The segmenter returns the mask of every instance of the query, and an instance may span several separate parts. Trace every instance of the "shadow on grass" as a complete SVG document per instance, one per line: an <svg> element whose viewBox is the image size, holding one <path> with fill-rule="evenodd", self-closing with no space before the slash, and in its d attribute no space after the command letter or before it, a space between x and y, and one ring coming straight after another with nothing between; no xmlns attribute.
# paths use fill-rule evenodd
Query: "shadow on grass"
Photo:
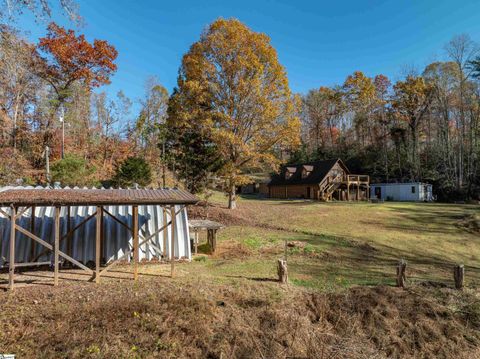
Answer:
<svg viewBox="0 0 480 359"><path fill-rule="evenodd" d="M241 279L245 279L258 282L274 282L278 283L279 281L278 279L263 277L251 277L235 275L227 275L224 277L230 278Z"/></svg>

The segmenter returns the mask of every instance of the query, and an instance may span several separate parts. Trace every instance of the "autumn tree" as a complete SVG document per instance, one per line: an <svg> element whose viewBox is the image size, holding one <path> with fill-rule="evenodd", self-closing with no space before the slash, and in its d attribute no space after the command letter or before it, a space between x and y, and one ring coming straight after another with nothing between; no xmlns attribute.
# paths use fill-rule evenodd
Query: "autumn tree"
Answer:
<svg viewBox="0 0 480 359"><path fill-rule="evenodd" d="M354 117L354 122L357 134L359 139L363 145L367 145L367 139L371 144L373 141L373 136L372 129L373 125L372 120L372 112L375 104L376 96L376 89L372 79L364 75L364 73L360 71L356 71L345 80L343 87L345 93L346 101L349 106L349 108Z"/></svg>
<svg viewBox="0 0 480 359"><path fill-rule="evenodd" d="M420 125L427 114L432 98L432 88L426 83L422 77L417 77L409 76L403 81L398 81L394 86L394 93L393 106L399 118L407 123L411 137L411 156L410 161L412 165L411 180L418 180L419 174L419 162L418 141Z"/></svg>
<svg viewBox="0 0 480 359"><path fill-rule="evenodd" d="M114 62L117 56L117 52L115 48L103 40L94 40L93 44L89 43L83 35L76 35L73 30L67 30L52 22L48 27L48 36L39 39L37 59L37 74L50 85L55 95L52 100L53 106L51 110L51 120L47 125L47 135L45 139L46 144L50 141L48 130L53 124L56 112L71 96L72 86L79 81L88 89L110 83L110 76L116 71L117 67Z"/></svg>
<svg viewBox="0 0 480 359"><path fill-rule="evenodd" d="M338 136L340 120L346 109L343 94L340 88L319 87L319 89L311 90L303 99L305 117L308 122L309 144L313 142L315 151L319 152L321 148L328 144L332 148Z"/></svg>
<svg viewBox="0 0 480 359"><path fill-rule="evenodd" d="M278 162L274 155L274 150L298 146L300 125L297 111L299 104L290 91L285 70L278 61L277 54L267 35L254 32L236 19L217 19L202 34L200 40L192 45L188 53L183 57L178 79L178 91L173 95L179 98L174 102L181 105L169 120L185 126L199 125L199 131L212 139L222 157L224 165L222 171L226 180L229 197L229 208L236 208L236 187L246 180L241 171L244 166L260 163L273 165Z"/></svg>
<svg viewBox="0 0 480 359"><path fill-rule="evenodd" d="M19 134L24 128L24 109L30 107L35 96L35 89L38 85L38 81L32 71L33 66L32 55L34 51L34 46L23 39L11 28L4 26L0 28L0 123L3 133L2 138L6 139L10 138L12 146L16 151Z"/></svg>
<svg viewBox="0 0 480 359"><path fill-rule="evenodd" d="M145 157L152 161L159 158L160 143L163 143L162 126L166 124L169 95L165 87L161 85L156 78L152 77L146 81L146 89L144 98L140 100L141 109L135 125L136 138L138 139L140 147Z"/></svg>

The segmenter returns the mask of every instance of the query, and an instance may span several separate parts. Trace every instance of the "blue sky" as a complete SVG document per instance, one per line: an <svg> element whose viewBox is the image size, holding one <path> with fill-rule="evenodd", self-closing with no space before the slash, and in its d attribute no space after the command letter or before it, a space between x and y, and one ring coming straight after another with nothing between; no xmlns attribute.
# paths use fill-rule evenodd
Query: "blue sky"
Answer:
<svg viewBox="0 0 480 359"><path fill-rule="evenodd" d="M312 88L342 83L347 75L356 70L361 70L371 77L382 72L393 80L400 78L403 68L417 67L421 71L426 63L444 58L443 45L456 34L467 33L476 41L480 41L480 1L402 1L261 1L189 1L79 0L80 13L86 24L77 31L84 32L89 40L96 38L107 40L119 50L118 71L112 79L112 85L102 88L112 94L121 89L134 100L143 96L146 77L155 75L170 92L175 85L178 69L182 56L193 42L197 41L204 27L218 17L238 18L254 30L268 34L273 45L277 49L280 61L286 67L292 91L304 93ZM30 32L29 37L33 40L45 34L46 23L37 23L26 14L17 22L21 28ZM56 11L52 19L65 26L76 27Z"/></svg>

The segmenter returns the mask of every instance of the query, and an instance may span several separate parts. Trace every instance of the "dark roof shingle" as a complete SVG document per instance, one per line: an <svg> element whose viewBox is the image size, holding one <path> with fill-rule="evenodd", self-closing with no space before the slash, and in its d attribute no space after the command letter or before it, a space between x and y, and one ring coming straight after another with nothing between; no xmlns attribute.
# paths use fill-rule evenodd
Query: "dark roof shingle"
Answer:
<svg viewBox="0 0 480 359"><path fill-rule="evenodd" d="M269 184L270 186L283 185L310 184L319 184L325 177L335 164L339 161L344 168L348 171L345 165L338 159L327 160L317 161L305 163L294 165L288 165L282 167L279 174L273 175L271 180ZM304 166L312 166L313 168L310 174L306 177L302 179L302 170ZM296 168L296 171L287 179L285 175L288 168Z"/></svg>

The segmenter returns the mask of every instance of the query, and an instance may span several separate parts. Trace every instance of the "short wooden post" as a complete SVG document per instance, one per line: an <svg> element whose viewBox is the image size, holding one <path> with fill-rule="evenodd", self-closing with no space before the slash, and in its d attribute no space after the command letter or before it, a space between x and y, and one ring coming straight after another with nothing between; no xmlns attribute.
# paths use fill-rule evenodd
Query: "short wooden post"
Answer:
<svg viewBox="0 0 480 359"><path fill-rule="evenodd" d="M277 266L277 271L280 283L285 284L288 282L288 271L287 264L286 260L280 259L278 259Z"/></svg>
<svg viewBox="0 0 480 359"><path fill-rule="evenodd" d="M171 259L170 257L171 264L171 276L173 279L174 275L174 264L175 260L174 256L175 242L175 233L176 219L175 206L171 206L171 244Z"/></svg>
<svg viewBox="0 0 480 359"><path fill-rule="evenodd" d="M212 229L212 251L214 254L216 250L217 236L217 229Z"/></svg>
<svg viewBox="0 0 480 359"><path fill-rule="evenodd" d="M11 222L10 235L9 260L9 287L8 285L9 290L13 290L14 286L15 259L15 247L16 227L15 229L16 223L16 208L12 206L11 210L11 214L10 218Z"/></svg>
<svg viewBox="0 0 480 359"><path fill-rule="evenodd" d="M103 207L101 207L100 226L100 263L103 264L105 263L105 243L104 236L105 238L104 227L104 214Z"/></svg>
<svg viewBox="0 0 480 359"><path fill-rule="evenodd" d="M67 228L67 232L66 232L68 235L66 239L67 241L67 254L71 256L73 256L73 241L72 234L70 234L71 228L71 206L67 206L67 216L66 220Z"/></svg>
<svg viewBox="0 0 480 359"><path fill-rule="evenodd" d="M97 206L96 219L96 234L95 257L95 281L97 284L100 283L100 275L101 253L101 235L102 217L103 211L101 206Z"/></svg>
<svg viewBox="0 0 480 359"><path fill-rule="evenodd" d="M196 228L194 231L194 242L195 254L198 254L198 248L199 236L198 231Z"/></svg>
<svg viewBox="0 0 480 359"><path fill-rule="evenodd" d="M168 245L168 228L167 224L168 222L167 211L166 207L162 207L163 215L163 227L164 225L163 234L163 260L166 261L168 257L168 253L167 249Z"/></svg>
<svg viewBox="0 0 480 359"><path fill-rule="evenodd" d="M33 234L35 234L35 206L32 206L31 208L30 227L30 232ZM30 262L34 261L35 251L35 242L34 240L30 238L31 247L30 248L30 256L29 260Z"/></svg>
<svg viewBox="0 0 480 359"><path fill-rule="evenodd" d="M403 259L398 263L396 271L397 276L396 277L396 281L397 287L401 287L404 288L406 284L406 268L407 264L406 263Z"/></svg>
<svg viewBox="0 0 480 359"><path fill-rule="evenodd" d="M61 207L57 206L58 207L55 207L54 234L54 286L58 286L59 274L59 257L60 233L60 217Z"/></svg>
<svg viewBox="0 0 480 359"><path fill-rule="evenodd" d="M464 286L464 270L465 272L464 265L462 264L460 265L456 265L454 268L454 274L455 288L459 290L462 290Z"/></svg>
<svg viewBox="0 0 480 359"><path fill-rule="evenodd" d="M133 229L132 227L133 233L133 248L134 254L133 252L134 270L134 280L137 281L138 279L138 274L139 252L139 238L138 211L138 206L133 206Z"/></svg>

